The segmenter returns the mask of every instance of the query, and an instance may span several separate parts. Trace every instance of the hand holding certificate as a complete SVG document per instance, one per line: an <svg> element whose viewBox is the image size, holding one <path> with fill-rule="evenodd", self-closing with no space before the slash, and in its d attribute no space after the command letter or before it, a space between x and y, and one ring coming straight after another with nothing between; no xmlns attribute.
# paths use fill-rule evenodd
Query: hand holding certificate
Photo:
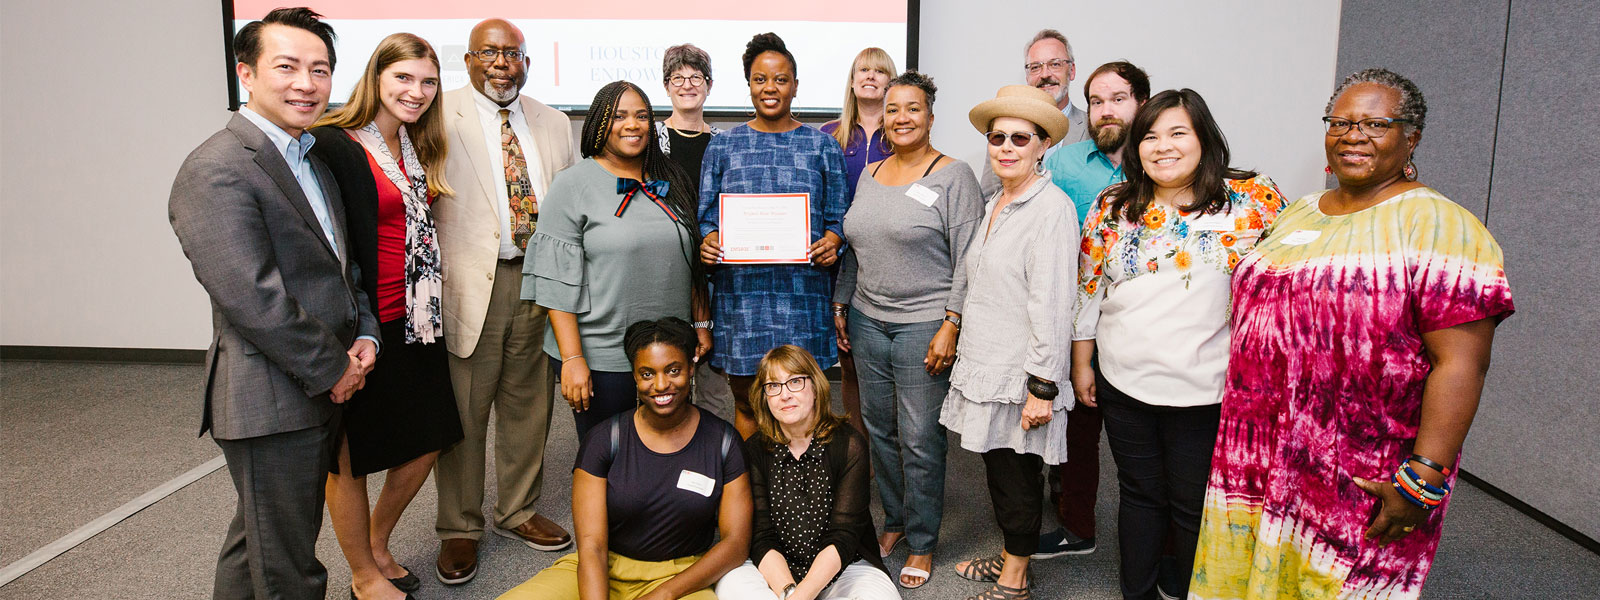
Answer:
<svg viewBox="0 0 1600 600"><path fill-rule="evenodd" d="M719 199L720 210L718 232L721 249L721 262L735 264L803 264L810 262L811 233L810 218L810 195L805 193L786 194L720 194Z"/></svg>

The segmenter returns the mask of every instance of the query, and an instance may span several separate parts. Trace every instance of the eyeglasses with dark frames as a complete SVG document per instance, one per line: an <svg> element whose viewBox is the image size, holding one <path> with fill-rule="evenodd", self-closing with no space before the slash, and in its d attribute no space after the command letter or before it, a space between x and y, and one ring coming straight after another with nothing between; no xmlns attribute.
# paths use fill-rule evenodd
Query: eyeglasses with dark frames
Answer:
<svg viewBox="0 0 1600 600"><path fill-rule="evenodd" d="M1330 136L1342 136L1347 134L1354 125L1362 134L1372 139L1378 139L1383 137L1398 124L1413 123L1411 119L1383 118L1370 118L1357 121L1353 121L1337 117L1326 116L1321 119L1324 123L1326 134Z"/></svg>
<svg viewBox="0 0 1600 600"><path fill-rule="evenodd" d="M690 76L676 75L666 78L665 82L674 87L684 87L686 84L692 87L698 87L711 80L709 78L699 74L695 74Z"/></svg>
<svg viewBox="0 0 1600 600"><path fill-rule="evenodd" d="M468 51L483 63L494 63L497 57L504 56L508 62L515 62L521 60L528 55L520 50L502 50L490 48L481 50Z"/></svg>
<svg viewBox="0 0 1600 600"><path fill-rule="evenodd" d="M782 382L767 382L762 385L764 391L767 396L776 396L782 393L782 389L786 388L792 392L799 392L804 390L807 382L811 378L806 375L799 375Z"/></svg>
<svg viewBox="0 0 1600 600"><path fill-rule="evenodd" d="M1027 73L1031 75L1037 74L1047 68L1052 71L1059 71L1074 63L1074 59L1050 59L1052 60L1027 63L1024 66Z"/></svg>
<svg viewBox="0 0 1600 600"><path fill-rule="evenodd" d="M999 131L991 131L985 134L989 144L996 147L1002 146L1008 138L1014 147L1018 148L1022 148L1032 143L1033 139L1040 137L1036 132L1014 132L1010 133Z"/></svg>

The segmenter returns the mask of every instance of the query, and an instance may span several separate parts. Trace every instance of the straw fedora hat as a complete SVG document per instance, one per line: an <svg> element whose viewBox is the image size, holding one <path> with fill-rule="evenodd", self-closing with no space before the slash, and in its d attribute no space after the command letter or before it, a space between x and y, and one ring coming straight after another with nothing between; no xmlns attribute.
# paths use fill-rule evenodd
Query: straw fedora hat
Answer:
<svg viewBox="0 0 1600 600"><path fill-rule="evenodd" d="M1035 87L1017 84L1005 86L999 89L995 98L980 103L969 111L969 120L980 133L987 133L993 120L1000 117L1011 117L1027 120L1043 128L1052 141L1060 142L1068 132L1070 125L1068 118L1057 107L1049 94Z"/></svg>

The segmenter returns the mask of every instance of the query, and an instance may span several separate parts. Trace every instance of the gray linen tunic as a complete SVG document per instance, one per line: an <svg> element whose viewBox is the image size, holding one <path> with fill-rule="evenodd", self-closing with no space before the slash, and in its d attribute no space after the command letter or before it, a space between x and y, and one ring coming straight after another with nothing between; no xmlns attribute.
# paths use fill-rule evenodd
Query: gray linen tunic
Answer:
<svg viewBox="0 0 1600 600"><path fill-rule="evenodd" d="M961 447L977 453L1002 447L1042 456L1047 464L1060 464L1066 459L1066 419L1074 401L1068 378L1077 273L1079 229L1074 204L1052 183L1048 172L996 215L991 211L1003 190L990 199L965 257L968 287L950 390L941 410L940 423L961 436ZM1024 431L1020 424L1028 374L1057 382L1061 392L1051 405L1051 421L1046 426Z"/></svg>
<svg viewBox="0 0 1600 600"><path fill-rule="evenodd" d="M623 196L616 192L618 178L589 158L557 174L541 202L537 227L527 246L521 297L547 308L576 314L584 357L592 371L631 372L630 362L621 345L625 328L637 321L673 316L690 319L691 270L688 261L697 257L695 243L691 236L643 193L636 193L621 217L615 215ZM547 332L542 349L551 356L561 358L552 327Z"/></svg>
<svg viewBox="0 0 1600 600"><path fill-rule="evenodd" d="M967 290L963 259L979 221L984 217L983 202L974 173L963 161L954 162L908 185L888 186L875 181L867 170L863 172L850 208L843 219L843 229L849 246L835 287L834 302L852 305L866 316L888 323L913 323L942 320L947 310L960 314ZM935 193L930 204L919 202L913 195Z"/></svg>

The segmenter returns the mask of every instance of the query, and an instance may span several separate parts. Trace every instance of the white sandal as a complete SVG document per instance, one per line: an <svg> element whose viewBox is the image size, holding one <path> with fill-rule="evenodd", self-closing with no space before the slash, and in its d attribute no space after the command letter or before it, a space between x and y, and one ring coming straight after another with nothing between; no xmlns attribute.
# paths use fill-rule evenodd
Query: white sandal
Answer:
<svg viewBox="0 0 1600 600"><path fill-rule="evenodd" d="M925 570L913 567L903 567L900 571L900 577L895 582L905 589L916 589L921 587L931 581L931 573ZM923 581L915 585L906 585L902 578L907 576L923 578Z"/></svg>

